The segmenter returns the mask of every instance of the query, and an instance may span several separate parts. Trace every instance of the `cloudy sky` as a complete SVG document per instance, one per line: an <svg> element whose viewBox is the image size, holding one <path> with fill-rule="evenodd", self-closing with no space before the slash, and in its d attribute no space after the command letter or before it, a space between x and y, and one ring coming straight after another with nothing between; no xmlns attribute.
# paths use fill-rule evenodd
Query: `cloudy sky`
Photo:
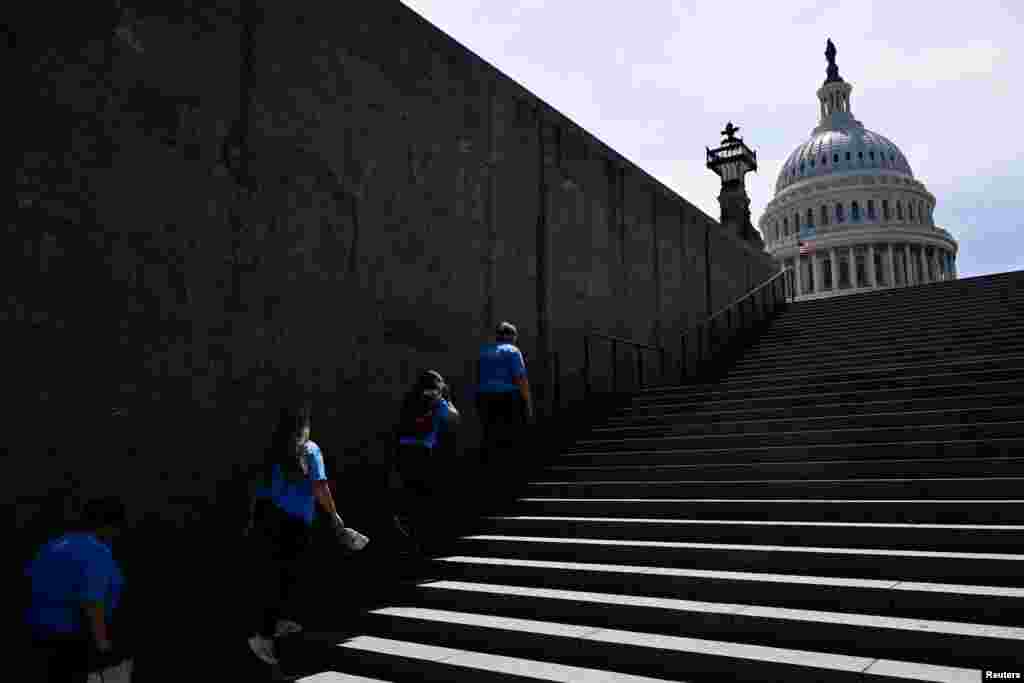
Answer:
<svg viewBox="0 0 1024 683"><path fill-rule="evenodd" d="M1024 269L1024 167L1024 134L1014 122L1024 116L1024 3L1019 0L955 2L908 0L733 1L697 0L403 0L408 6L716 219L718 178L704 168L704 147L715 145L727 119L742 127L740 134L758 153L759 171L747 180L754 226L771 196L780 165L817 123L818 105L815 93L825 78L825 40L835 41L840 75L853 86L851 113L867 127L889 138L904 151L916 175L938 199L934 219L960 242L958 269L961 277Z"/></svg>

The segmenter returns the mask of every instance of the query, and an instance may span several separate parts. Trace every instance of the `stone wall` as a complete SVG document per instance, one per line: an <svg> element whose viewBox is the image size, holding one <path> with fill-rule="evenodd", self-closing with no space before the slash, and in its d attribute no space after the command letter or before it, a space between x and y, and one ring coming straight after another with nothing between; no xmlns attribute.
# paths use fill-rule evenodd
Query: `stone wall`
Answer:
<svg viewBox="0 0 1024 683"><path fill-rule="evenodd" d="M328 3L295 0L262 10L229 3L151 2L97 13L77 25L57 24L30 6L16 24L18 66L27 76L19 98L17 214L8 225L4 269L17 274L4 312L17 427L8 435L19 476L3 478L18 526L42 509L105 491L125 494L137 514L186 519L221 496L225 482L260 459L275 405L301 392L316 401L315 435L337 476L384 460L399 395L423 368L439 369L456 387L455 403L466 415L465 449L476 439L471 388L476 348L500 319L515 321L543 407L552 399L550 353L559 355L561 400L566 405L582 395L582 334L590 329L676 349L679 334L777 270L770 259L723 232L716 222L398 2ZM606 373L608 363L595 351L595 368Z"/></svg>

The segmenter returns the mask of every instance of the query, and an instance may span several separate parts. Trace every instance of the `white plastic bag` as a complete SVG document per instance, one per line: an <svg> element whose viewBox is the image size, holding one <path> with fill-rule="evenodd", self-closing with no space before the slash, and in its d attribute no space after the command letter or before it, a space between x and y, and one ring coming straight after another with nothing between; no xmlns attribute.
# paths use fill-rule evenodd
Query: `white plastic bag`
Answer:
<svg viewBox="0 0 1024 683"><path fill-rule="evenodd" d="M338 537L343 546L348 550L353 551L357 551L361 550L368 544L370 539L353 528L345 527L338 531Z"/></svg>
<svg viewBox="0 0 1024 683"><path fill-rule="evenodd" d="M90 673L86 683L131 683L133 670L133 659L125 659L121 663L107 667L101 670Z"/></svg>

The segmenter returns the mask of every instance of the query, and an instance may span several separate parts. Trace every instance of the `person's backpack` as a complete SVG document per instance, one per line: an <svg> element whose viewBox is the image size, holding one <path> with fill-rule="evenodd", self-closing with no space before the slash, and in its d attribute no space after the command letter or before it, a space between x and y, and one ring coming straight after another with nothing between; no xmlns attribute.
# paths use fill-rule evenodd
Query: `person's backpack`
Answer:
<svg viewBox="0 0 1024 683"><path fill-rule="evenodd" d="M435 397L425 395L416 398L411 405L407 405L399 431L399 437L412 437L418 439L426 439L434 430L434 418L438 403Z"/></svg>

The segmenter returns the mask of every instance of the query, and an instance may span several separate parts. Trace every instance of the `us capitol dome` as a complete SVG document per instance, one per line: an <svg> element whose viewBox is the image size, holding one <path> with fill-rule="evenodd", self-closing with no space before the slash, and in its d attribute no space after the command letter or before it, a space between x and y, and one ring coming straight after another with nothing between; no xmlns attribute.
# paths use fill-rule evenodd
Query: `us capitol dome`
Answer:
<svg viewBox="0 0 1024 683"><path fill-rule="evenodd" d="M913 174L909 161L894 142L870 130L854 118L850 108L852 86L839 77L832 40L827 41L827 78L817 93L820 104L820 121L809 137L790 154L778 176L774 194L758 224L768 252L783 266L794 268L790 276L797 300L838 296L875 289L906 286L956 278L957 243L951 234L933 224L935 198Z"/></svg>

